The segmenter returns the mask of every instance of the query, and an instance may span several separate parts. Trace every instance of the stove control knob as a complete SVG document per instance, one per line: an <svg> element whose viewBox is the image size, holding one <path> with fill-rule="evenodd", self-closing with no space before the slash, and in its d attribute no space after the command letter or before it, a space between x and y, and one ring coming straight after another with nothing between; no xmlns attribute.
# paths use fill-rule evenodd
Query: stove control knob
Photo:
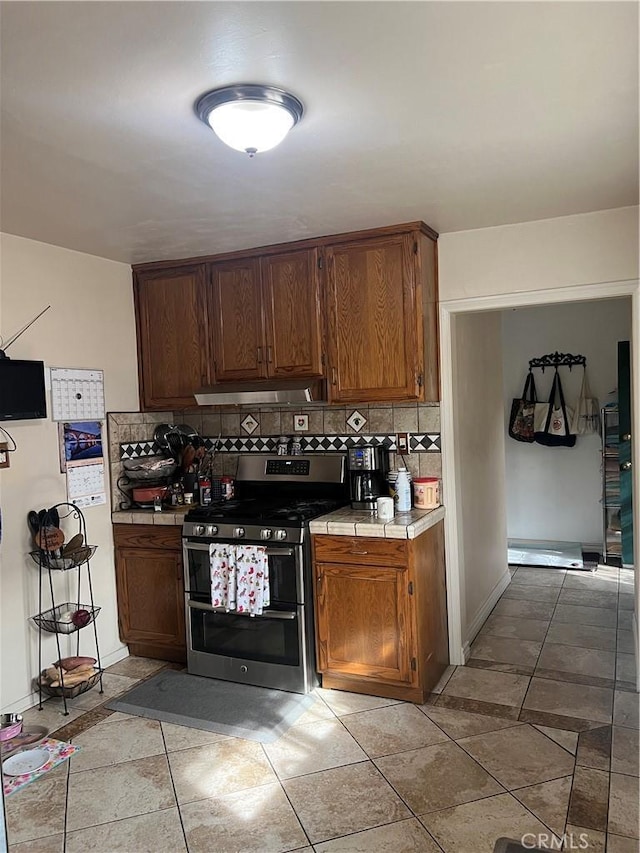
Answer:
<svg viewBox="0 0 640 853"><path fill-rule="evenodd" d="M197 524L193 526L193 531L194 535L203 535L205 532L205 528L203 525Z"/></svg>
<svg viewBox="0 0 640 853"><path fill-rule="evenodd" d="M286 530L282 529L275 531L274 536L275 540L280 541L284 540L287 538L287 534Z"/></svg>
<svg viewBox="0 0 640 853"><path fill-rule="evenodd" d="M264 540L267 540L272 538L273 532L271 529L265 528L267 529L262 529L260 532L260 538Z"/></svg>
<svg viewBox="0 0 640 853"><path fill-rule="evenodd" d="M207 535L210 536L215 536L218 532L218 527L214 525L207 525L206 530Z"/></svg>
<svg viewBox="0 0 640 853"><path fill-rule="evenodd" d="M234 529L233 534L234 538L243 538L245 535L245 529L241 527L239 527Z"/></svg>

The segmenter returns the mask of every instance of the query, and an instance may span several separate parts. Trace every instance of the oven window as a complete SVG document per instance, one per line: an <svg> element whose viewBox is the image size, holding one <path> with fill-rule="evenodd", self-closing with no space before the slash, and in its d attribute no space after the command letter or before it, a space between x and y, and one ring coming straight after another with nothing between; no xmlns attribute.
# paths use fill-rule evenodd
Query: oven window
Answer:
<svg viewBox="0 0 640 853"><path fill-rule="evenodd" d="M294 610L295 618L291 619L240 616L232 613L218 613L190 608L192 649L197 651L260 662L298 666L300 661L299 640L299 614ZM269 609L274 610L273 603Z"/></svg>
<svg viewBox="0 0 640 853"><path fill-rule="evenodd" d="M292 603L304 603L303 590L297 591L296 553L299 547L284 547L280 549L270 547L268 551L270 583L270 596L271 602ZM191 542L186 543L185 557L188 567L188 580L187 587L192 596L204 597L210 604L211 585L208 545L204 548L190 547Z"/></svg>

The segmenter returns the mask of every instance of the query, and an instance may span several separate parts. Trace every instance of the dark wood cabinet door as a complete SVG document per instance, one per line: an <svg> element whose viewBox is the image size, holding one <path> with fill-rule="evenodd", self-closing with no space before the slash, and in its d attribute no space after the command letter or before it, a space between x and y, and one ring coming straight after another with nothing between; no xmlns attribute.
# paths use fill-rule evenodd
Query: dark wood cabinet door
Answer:
<svg viewBox="0 0 640 853"><path fill-rule="evenodd" d="M414 242L411 233L363 240L327 247L327 268L329 351L329 395L332 402L388 401L418 399L421 391L419 375L422 358L417 348L423 344L418 339Z"/></svg>
<svg viewBox="0 0 640 853"><path fill-rule="evenodd" d="M276 378L320 377L323 373L321 359L322 331L318 253L316 249L285 253L266 257L261 262L268 374Z"/></svg>
<svg viewBox="0 0 640 853"><path fill-rule="evenodd" d="M185 649L184 589L181 551L156 548L141 548L116 545L116 578L118 602L118 614L121 638L124 642L173 647L180 649Z"/></svg>
<svg viewBox="0 0 640 853"><path fill-rule="evenodd" d="M411 683L417 679L412 665L414 650L407 568L361 566L354 564L317 563L315 567L316 581L317 660L319 672L336 675L365 677L379 681Z"/></svg>
<svg viewBox="0 0 640 853"><path fill-rule="evenodd" d="M210 313L214 343L216 381L247 380L263 378L267 375L267 356L264 340L261 304L259 259L247 259L211 265Z"/></svg>
<svg viewBox="0 0 640 853"><path fill-rule="evenodd" d="M134 279L134 294L136 310L141 409L179 408L195 405L194 393L211 382L209 367L211 358L208 346L208 333L205 306L205 265L136 273Z"/></svg>

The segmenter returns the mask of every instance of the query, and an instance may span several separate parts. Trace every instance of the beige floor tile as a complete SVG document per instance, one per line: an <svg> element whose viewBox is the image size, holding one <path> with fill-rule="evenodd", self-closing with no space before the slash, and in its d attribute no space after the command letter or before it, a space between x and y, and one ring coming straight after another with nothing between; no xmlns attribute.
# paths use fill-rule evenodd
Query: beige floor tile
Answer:
<svg viewBox="0 0 640 853"><path fill-rule="evenodd" d="M611 628L616 628L617 621L616 612L611 609L576 605L558 604L553 614L552 623L563 623L578 624Z"/></svg>
<svg viewBox="0 0 640 853"><path fill-rule="evenodd" d="M639 723L640 693L616 690L614 701L614 723L621 726L638 729Z"/></svg>
<svg viewBox="0 0 640 853"><path fill-rule="evenodd" d="M414 818L379 827L318 844L315 848L317 853L440 853L440 849L429 835L422 825Z"/></svg>
<svg viewBox="0 0 640 853"><path fill-rule="evenodd" d="M323 720L333 720L336 716L326 703L320 696L316 696L314 704L305 710L293 723L294 726L304 725Z"/></svg>
<svg viewBox="0 0 640 853"><path fill-rule="evenodd" d="M445 733L417 708L409 704L401 704L345 716L342 721L351 734L365 751L372 758L417 748L450 740Z"/></svg>
<svg viewBox="0 0 640 853"><path fill-rule="evenodd" d="M572 775L512 791L513 795L558 836L564 834L572 782Z"/></svg>
<svg viewBox="0 0 640 853"><path fill-rule="evenodd" d="M100 694L98 684L93 688L72 701L74 704L74 708L81 708L88 710L107 702L110 699L120 695L133 687L138 683L139 679L122 676L105 672L103 676L102 684L104 692Z"/></svg>
<svg viewBox="0 0 640 853"><path fill-rule="evenodd" d="M566 830L565 850L569 851L574 850L581 850L585 853L604 853L607 848L605 833L599 832L595 830L568 824Z"/></svg>
<svg viewBox="0 0 640 853"><path fill-rule="evenodd" d="M555 605L553 602L537 601L530 601L513 598L506 598L502 597L493 609L491 615L495 615L536 619L546 620L550 620L554 614Z"/></svg>
<svg viewBox="0 0 640 853"><path fill-rule="evenodd" d="M517 617L512 617L496 615L491 615L481 630L480 636L487 635L536 641L543 641L549 626L549 621Z"/></svg>
<svg viewBox="0 0 640 853"><path fill-rule="evenodd" d="M346 766L288 780L282 784L312 844L411 817L409 810L375 767L369 762Z"/></svg>
<svg viewBox="0 0 640 853"><path fill-rule="evenodd" d="M616 592L607 592L593 591L586 589L569 588L565 586L561 591L558 600L559 605L593 606L599 608L611 609L615 610L618 606L618 596Z"/></svg>
<svg viewBox="0 0 640 853"><path fill-rule="evenodd" d="M175 802L166 755L150 757L111 766L70 774L67 815L67 832L173 807Z"/></svg>
<svg viewBox="0 0 640 853"><path fill-rule="evenodd" d="M317 688L317 692L326 703L333 713L338 716L386 706L396 704L397 700L342 691L321 688Z"/></svg>
<svg viewBox="0 0 640 853"><path fill-rule="evenodd" d="M574 773L567 822L577 826L582 826L602 832L606 831L609 793L609 772L582 766L576 766Z"/></svg>
<svg viewBox="0 0 640 853"><path fill-rule="evenodd" d="M132 853L180 853L187 850L177 807L102 824L95 832L89 832L85 829L67 833L66 853Z"/></svg>
<svg viewBox="0 0 640 853"><path fill-rule="evenodd" d="M502 787L462 749L454 743L449 742L376 759L375 763L385 777L408 804L416 815L490 796L503 791Z"/></svg>
<svg viewBox="0 0 640 853"><path fill-rule="evenodd" d="M54 836L13 844L9 844L9 853L63 853L64 849L64 834L59 834Z"/></svg>
<svg viewBox="0 0 640 853"><path fill-rule="evenodd" d="M592 648L581 648L571 645L563 645L547 640L543 646L537 665L537 669L554 670L613 680L615 676L615 652Z"/></svg>
<svg viewBox="0 0 640 853"><path fill-rule="evenodd" d="M562 587L566 573L565 569L557 568L519 567L512 580L512 583L520 583L553 587Z"/></svg>
<svg viewBox="0 0 640 853"><path fill-rule="evenodd" d="M636 671L635 654L627 654L618 652L616 658L616 680L619 682L625 682L631 685L635 685L636 681Z"/></svg>
<svg viewBox="0 0 640 853"><path fill-rule="evenodd" d="M530 681L530 677L466 667L460 667L454 674L445 688L442 695L449 695L516 707L521 705Z"/></svg>
<svg viewBox="0 0 640 853"><path fill-rule="evenodd" d="M608 831L614 834L637 839L640 837L639 822L640 783L638 778L617 773L611 773L609 800Z"/></svg>
<svg viewBox="0 0 640 853"><path fill-rule="evenodd" d="M552 622L546 637L546 642L585 649L599 649L615 651L616 647L616 629L571 623Z"/></svg>
<svg viewBox="0 0 640 853"><path fill-rule="evenodd" d="M284 779L307 774L366 760L367 755L338 719L321 721L291 728L275 742L263 745L264 750L279 778Z"/></svg>
<svg viewBox="0 0 640 853"><path fill-rule="evenodd" d="M280 785L275 782L251 790L250 796L244 791L186 804L181 807L189 853L281 853L305 846L308 842L299 822Z"/></svg>
<svg viewBox="0 0 640 853"><path fill-rule="evenodd" d="M505 788L510 789L532 785L571 774L574 766L574 757L530 725L521 726L475 736L458 741L459 745L500 782Z"/></svg>
<svg viewBox="0 0 640 853"><path fill-rule="evenodd" d="M636 839L628 838L609 833L607 836L607 853L640 853L640 842Z"/></svg>
<svg viewBox="0 0 640 853"><path fill-rule="evenodd" d="M510 794L503 794L425 815L419 818L446 853L493 853L496 840L501 837L519 840L524 837L528 844L533 845L541 835L549 837L549 829Z"/></svg>
<svg viewBox="0 0 640 853"><path fill-rule="evenodd" d="M177 798L179 804L222 795L267 784L277 780L260 744L253 741L230 738L223 741L177 752L169 753L169 763Z"/></svg>
<svg viewBox="0 0 640 853"><path fill-rule="evenodd" d="M473 643L470 650L472 659L482 660L531 667L535 667L543 643L528 640L514 639L498 636L491 636L482 632Z"/></svg>
<svg viewBox="0 0 640 853"><path fill-rule="evenodd" d="M116 732L111 722L100 723L72 739L74 744L82 747L81 751L71 758L71 773L115 764L145 757L164 754L165 749L159 722L138 717L121 720Z"/></svg>
<svg viewBox="0 0 640 853"><path fill-rule="evenodd" d="M628 775L635 776L639 776L639 763L640 755L639 734L638 730L613 725L612 738L611 763L611 771Z"/></svg>
<svg viewBox="0 0 640 853"><path fill-rule="evenodd" d="M515 584L511 583L504 592L501 600L510 599L517 599L526 601L539 602L555 603L561 593L561 588L556 587L540 586L525 584Z"/></svg>
<svg viewBox="0 0 640 853"><path fill-rule="evenodd" d="M574 755L576 754L579 736L577 732L567 730L557 729L541 725L535 725L536 728L552 740Z"/></svg>
<svg viewBox="0 0 640 853"><path fill-rule="evenodd" d="M617 631L617 651L633 655L635 647L633 631L630 629L622 629L619 627Z"/></svg>
<svg viewBox="0 0 640 853"><path fill-rule="evenodd" d="M564 584L564 589L578 589L601 592L618 592L618 570L614 568L611 570L605 569L601 569L593 573L589 572L569 571L567 572Z"/></svg>
<svg viewBox="0 0 640 853"><path fill-rule="evenodd" d="M424 705L420 709L452 738L456 740L460 738L495 730L521 725L518 721L514 720L463 711L436 706Z"/></svg>
<svg viewBox="0 0 640 853"><path fill-rule="evenodd" d="M161 727L167 752L172 752L187 749L221 741L227 740L228 736L223 734L169 723L165 722L161 722Z"/></svg>
<svg viewBox="0 0 640 853"><path fill-rule="evenodd" d="M523 709L537 710L558 715L590 720L595 722L610 723L612 718L612 708L613 690L609 689L562 682L533 677L523 705Z"/></svg>
<svg viewBox="0 0 640 853"><path fill-rule="evenodd" d="M64 832L65 824L66 785L70 762L65 762L42 776L5 800L8 841L12 844L52 836Z"/></svg>
<svg viewBox="0 0 640 853"><path fill-rule="evenodd" d="M70 700L68 708L69 714L65 717L62 700L58 699L50 699L44 702L41 710L36 706L28 709L23 712L23 726L36 725L45 727L52 733L66 725L73 720L85 713L85 709L73 707L71 703L76 700Z"/></svg>
<svg viewBox="0 0 640 853"><path fill-rule="evenodd" d="M436 694L441 693L453 674L456 670L456 666L451 665L446 668L438 682L432 689L431 693Z"/></svg>
<svg viewBox="0 0 640 853"><path fill-rule="evenodd" d="M166 666L166 661L159 660L134 656L130 656L107 668L106 673L113 674L138 679L143 679L153 674Z"/></svg>

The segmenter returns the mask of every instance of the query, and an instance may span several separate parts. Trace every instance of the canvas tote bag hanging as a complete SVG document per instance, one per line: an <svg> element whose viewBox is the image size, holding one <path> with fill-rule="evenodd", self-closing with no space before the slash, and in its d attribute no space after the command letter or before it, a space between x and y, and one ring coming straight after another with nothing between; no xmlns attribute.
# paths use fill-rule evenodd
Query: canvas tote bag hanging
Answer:
<svg viewBox="0 0 640 853"><path fill-rule="evenodd" d="M574 413L566 406L559 374L556 368L543 429L535 431L535 442L545 446L557 446L574 447L576 440L576 436L570 433L570 422ZM536 409L536 418L537 420L541 411L539 403ZM556 393L559 399L559 406L555 408Z"/></svg>
<svg viewBox="0 0 640 853"><path fill-rule="evenodd" d="M592 397L586 372L586 364L584 368L581 390L574 411L570 426L571 433L577 435L585 435L599 432L599 407L598 400Z"/></svg>
<svg viewBox="0 0 640 853"><path fill-rule="evenodd" d="M521 397L520 399L513 398L508 431L509 436L518 441L529 443L534 443L534 416L537 397L533 374L531 369L527 376Z"/></svg>

